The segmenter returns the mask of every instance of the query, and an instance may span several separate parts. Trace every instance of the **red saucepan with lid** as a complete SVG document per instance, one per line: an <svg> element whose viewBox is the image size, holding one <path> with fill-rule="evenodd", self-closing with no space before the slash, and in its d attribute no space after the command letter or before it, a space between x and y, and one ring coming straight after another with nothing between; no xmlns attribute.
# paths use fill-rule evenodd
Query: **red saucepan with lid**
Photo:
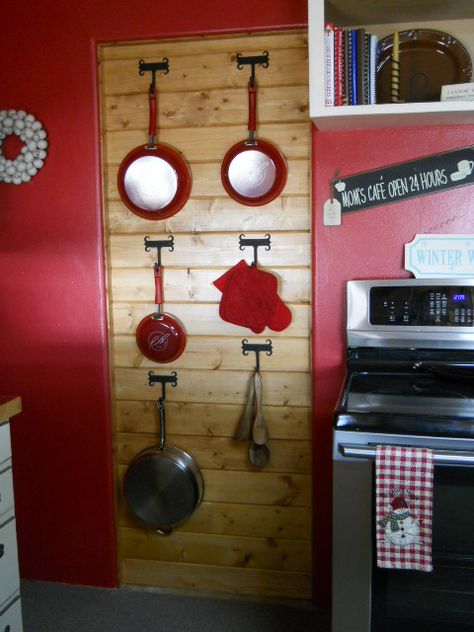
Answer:
<svg viewBox="0 0 474 632"><path fill-rule="evenodd" d="M255 80L251 79L248 84L249 117L248 130L248 138L235 144L227 151L221 166L221 178L224 188L231 197L238 202L250 206L259 206L269 203L281 193L286 183L287 171L286 161L278 149L270 142L255 138L256 126L256 94L257 90Z"/></svg>
<svg viewBox="0 0 474 632"><path fill-rule="evenodd" d="M149 143L134 149L123 159L118 171L118 188L121 199L130 210L142 218L154 220L165 219L177 213L184 205L189 197L191 189L191 173L188 165L181 155L173 148L164 144L155 142L156 130L157 94L155 85L150 85L149 96Z"/></svg>
<svg viewBox="0 0 474 632"><path fill-rule="evenodd" d="M143 317L136 330L136 340L138 348L149 359L158 363L168 363L177 359L184 351L186 344L186 334L182 323L174 316L162 311L163 297L162 266L155 262L154 267L155 293L155 302L157 306L156 312Z"/></svg>

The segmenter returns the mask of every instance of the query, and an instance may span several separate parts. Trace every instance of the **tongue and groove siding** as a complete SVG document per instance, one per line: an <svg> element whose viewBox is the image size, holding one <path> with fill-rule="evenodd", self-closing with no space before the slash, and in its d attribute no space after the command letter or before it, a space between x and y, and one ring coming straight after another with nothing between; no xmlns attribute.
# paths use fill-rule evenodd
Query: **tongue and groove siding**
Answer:
<svg viewBox="0 0 474 632"><path fill-rule="evenodd" d="M309 181L310 127L308 109L307 31L293 31L102 45L99 51L105 237L108 273L108 291L120 579L122 584L267 597L309 600L311 595L311 546L310 219ZM166 539L140 524L128 510L122 495L122 479L128 463L139 450L158 442L156 409L158 389L147 386L147 371L158 373L178 372L178 387L167 389L167 442L191 453L203 471L206 488L203 503L191 518ZM118 164L131 149L147 142L149 76L138 75L138 60L156 61L169 57L170 74L157 76L158 102L158 140L179 149L191 167L193 183L190 200L178 214L164 221L146 221L129 212L119 198L116 181ZM270 68L257 70L258 96L257 135L277 144L288 162L288 181L281 197L266 206L254 208L241 205L228 198L220 182L220 163L228 148L247 136L247 85L250 69L236 70L235 53L260 54L266 49L270 54ZM239 251L238 242L240 233L252 238L271 233L272 249L259 251L259 264L279 276L279 294L293 313L291 326L280 334L267 329L260 335L222 321L217 313L220 295L211 282L242 258L252 262L253 250ZM163 239L174 234L175 252L163 250L165 310L181 319L188 334L186 352L172 364L158 365L144 358L136 348L134 333L142 317L154 311L153 263L156 251L144 252L143 238ZM255 363L255 355L242 356L241 340L258 341L273 340L273 356L261 355L264 410L271 440L272 460L261 472L248 463L248 444L235 442L232 437L244 406L247 384Z"/></svg>

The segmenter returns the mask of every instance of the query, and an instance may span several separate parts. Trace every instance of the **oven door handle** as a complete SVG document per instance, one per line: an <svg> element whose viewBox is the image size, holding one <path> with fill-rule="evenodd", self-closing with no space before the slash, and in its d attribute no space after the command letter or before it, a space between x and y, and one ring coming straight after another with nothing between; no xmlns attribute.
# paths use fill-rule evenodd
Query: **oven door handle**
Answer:
<svg viewBox="0 0 474 632"><path fill-rule="evenodd" d="M442 465L470 465L474 466L474 452L470 451L441 450L433 450L433 460L435 464ZM339 444L338 448L341 455L345 457L367 459L375 459L376 455L376 446L368 446L353 444Z"/></svg>

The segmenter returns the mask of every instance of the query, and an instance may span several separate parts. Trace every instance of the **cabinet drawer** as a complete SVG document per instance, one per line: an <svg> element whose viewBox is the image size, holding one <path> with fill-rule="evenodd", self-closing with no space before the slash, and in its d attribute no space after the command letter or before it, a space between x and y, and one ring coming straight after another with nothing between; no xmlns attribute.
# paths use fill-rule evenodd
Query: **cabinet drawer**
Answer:
<svg viewBox="0 0 474 632"><path fill-rule="evenodd" d="M5 513L8 509L12 508L14 503L13 496L13 482L12 471L11 467L2 472L0 466L0 516ZM2 632L1 627L0 632Z"/></svg>
<svg viewBox="0 0 474 632"><path fill-rule="evenodd" d="M4 423L0 425L0 464L7 459L11 458L11 451L10 428L9 423Z"/></svg>
<svg viewBox="0 0 474 632"><path fill-rule="evenodd" d="M19 573L17 547L16 528L16 522L13 516L0 523L0 603L3 602L19 588Z"/></svg>
<svg viewBox="0 0 474 632"><path fill-rule="evenodd" d="M19 597L5 609L0 612L0 632L22 632L23 629L22 622L21 603Z"/></svg>

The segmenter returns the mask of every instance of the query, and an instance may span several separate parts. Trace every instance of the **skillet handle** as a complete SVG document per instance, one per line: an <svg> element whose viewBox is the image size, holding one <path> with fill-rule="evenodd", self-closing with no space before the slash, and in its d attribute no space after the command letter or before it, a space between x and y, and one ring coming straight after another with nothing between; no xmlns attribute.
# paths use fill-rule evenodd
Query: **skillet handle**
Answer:
<svg viewBox="0 0 474 632"><path fill-rule="evenodd" d="M154 269L155 291L155 305L161 306L163 302L163 294L162 271L162 267L155 263Z"/></svg>
<svg viewBox="0 0 474 632"><path fill-rule="evenodd" d="M256 130L256 82L249 81L248 88L249 117L248 128L248 132L255 132Z"/></svg>
<svg viewBox="0 0 474 632"><path fill-rule="evenodd" d="M149 129L150 145L154 146L155 142L156 130L156 123L157 101L157 96L156 87L150 87L149 96Z"/></svg>
<svg viewBox="0 0 474 632"><path fill-rule="evenodd" d="M160 440L159 449L164 450L166 446L166 427L165 406L165 402L164 398L160 398L157 402L158 409L159 413L160 431Z"/></svg>

